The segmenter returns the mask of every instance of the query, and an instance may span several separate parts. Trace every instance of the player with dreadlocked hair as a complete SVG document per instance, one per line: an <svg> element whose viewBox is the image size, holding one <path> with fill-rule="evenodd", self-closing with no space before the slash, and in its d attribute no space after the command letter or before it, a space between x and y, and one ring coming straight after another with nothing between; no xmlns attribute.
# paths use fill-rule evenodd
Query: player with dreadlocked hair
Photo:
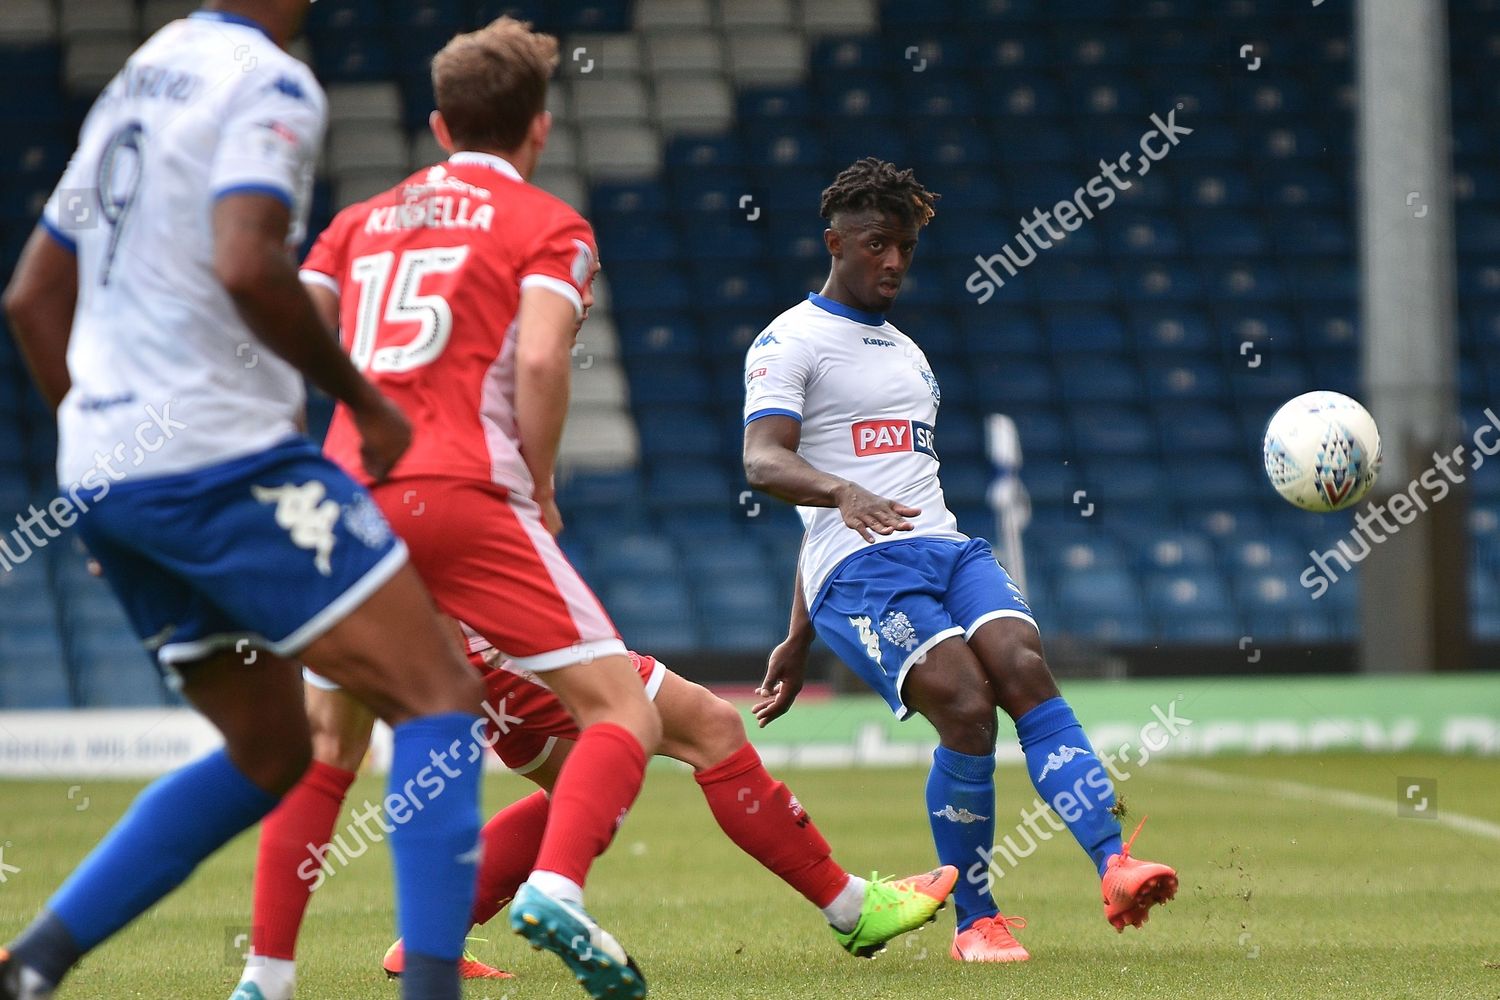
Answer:
<svg viewBox="0 0 1500 1000"><path fill-rule="evenodd" d="M941 491L934 426L942 393L919 345L886 320L937 199L908 171L869 157L845 169L821 195L831 269L822 290L780 315L757 337L746 357L744 464L750 485L796 505L805 526L788 637L771 653L755 713L762 727L788 710L802 685L808 649L816 633L888 704L899 720L922 714L940 736L926 788L926 810L939 857L964 873L953 893L958 920L951 956L962 961L1025 961L1030 955L1010 932L1025 921L1001 914L991 892L995 807L994 770L998 707L1011 717L1036 791L1055 813L1048 821L1071 832L1099 871L1107 920L1117 929L1144 924L1151 907L1173 898L1178 878L1170 867L1133 858L1122 838L1111 779L1049 672L1031 610L985 540L961 534Z"/></svg>

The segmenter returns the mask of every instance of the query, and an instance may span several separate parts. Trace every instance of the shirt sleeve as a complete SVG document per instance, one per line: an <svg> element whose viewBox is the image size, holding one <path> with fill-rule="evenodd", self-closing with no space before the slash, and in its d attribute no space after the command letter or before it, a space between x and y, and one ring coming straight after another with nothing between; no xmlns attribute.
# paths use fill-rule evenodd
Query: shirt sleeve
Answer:
<svg viewBox="0 0 1500 1000"><path fill-rule="evenodd" d="M563 296L573 303L576 315L581 316L583 311L583 295L593 278L597 250L592 228L575 212L570 209L557 213L531 247L519 270L521 288L540 286L548 288Z"/></svg>
<svg viewBox="0 0 1500 1000"><path fill-rule="evenodd" d="M762 332L753 343L746 356L744 421L746 425L761 417L779 415L792 417L801 422L807 389L813 370L811 353L805 341L773 326Z"/></svg>
<svg viewBox="0 0 1500 1000"><path fill-rule="evenodd" d="M337 295L341 294L341 282L344 271L343 262L345 242L344 236L347 229L345 213L339 213L316 239L298 271L302 282L324 286Z"/></svg>
<svg viewBox="0 0 1500 1000"><path fill-rule="evenodd" d="M96 101L86 117L80 132L80 143L70 158L62 176L43 208L39 224L55 241L70 252L76 254L78 250L78 233L99 227L101 209L98 196L97 168L99 139L96 124L100 103Z"/></svg>
<svg viewBox="0 0 1500 1000"><path fill-rule="evenodd" d="M79 230L92 227L97 224L99 209L98 200L93 189L86 182L85 168L80 165L80 156L75 153L58 184L54 189L43 209L39 224L55 241L71 253L76 254L78 249L76 234Z"/></svg>
<svg viewBox="0 0 1500 1000"><path fill-rule="evenodd" d="M305 203L325 128L326 100L312 77L287 68L270 72L249 74L229 103L220 133L221 137L210 171L210 186L215 200L232 194L259 193L279 198L292 210Z"/></svg>

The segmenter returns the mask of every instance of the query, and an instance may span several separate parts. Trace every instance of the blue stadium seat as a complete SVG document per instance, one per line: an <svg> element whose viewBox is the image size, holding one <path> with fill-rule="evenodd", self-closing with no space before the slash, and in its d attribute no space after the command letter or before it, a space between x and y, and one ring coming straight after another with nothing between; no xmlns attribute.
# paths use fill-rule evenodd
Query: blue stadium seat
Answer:
<svg viewBox="0 0 1500 1000"><path fill-rule="evenodd" d="M1139 373L1128 359L1122 356L1112 357L1092 354L1085 356L1059 358L1056 366L1064 397L1077 405L1104 404L1129 404L1144 400L1145 392ZM1080 440L1081 445L1087 442Z"/></svg>
<svg viewBox="0 0 1500 1000"><path fill-rule="evenodd" d="M1058 456L1070 450L1071 446L1067 425L1055 411L1040 409L1012 409L1006 400L999 400L1000 410L1008 413L1016 423L1023 451L1023 460L1032 455Z"/></svg>
<svg viewBox="0 0 1500 1000"><path fill-rule="evenodd" d="M739 492L719 462L674 459L656 462L648 474L648 496L653 504L663 509L713 507L728 510L734 506Z"/></svg>
<svg viewBox="0 0 1500 1000"><path fill-rule="evenodd" d="M1164 620L1194 618L1228 624L1226 632L1233 631L1234 609L1228 588L1220 575L1212 570L1192 570L1185 569L1173 572L1153 572L1146 577L1147 595L1153 608Z"/></svg>
<svg viewBox="0 0 1500 1000"><path fill-rule="evenodd" d="M1219 344L1207 319L1202 313L1192 308L1150 305L1133 307L1127 310L1127 318L1136 347L1143 352L1169 352L1175 360L1180 357L1195 355L1211 355L1218 352ZM1155 363L1156 359L1148 359L1148 363Z"/></svg>
<svg viewBox="0 0 1500 1000"><path fill-rule="evenodd" d="M684 361L659 361L653 364L633 366L629 369L632 398L657 404L706 405L713 399L707 377L699 366Z"/></svg>
<svg viewBox="0 0 1500 1000"><path fill-rule="evenodd" d="M988 397L1006 404L1054 404L1059 397L1051 367L1043 362L1016 360L1008 363L1000 360L981 359L975 366L974 381L983 386Z"/></svg>
<svg viewBox="0 0 1500 1000"><path fill-rule="evenodd" d="M659 458L669 459L675 456L713 458L723 456L726 446L719 433L718 426L705 409L690 407L643 406L636 410L636 419L644 454L649 461Z"/></svg>
<svg viewBox="0 0 1500 1000"><path fill-rule="evenodd" d="M1155 407L1155 416L1162 446L1167 454L1200 452L1221 455L1235 453L1242 445L1237 423L1229 411L1218 406L1204 405L1163 405Z"/></svg>
<svg viewBox="0 0 1500 1000"><path fill-rule="evenodd" d="M1087 630L1086 620L1095 616L1112 618L1122 621L1143 618L1144 614L1138 581L1121 567L1062 573L1057 578L1055 597L1059 616L1067 622L1071 630Z"/></svg>
<svg viewBox="0 0 1500 1000"><path fill-rule="evenodd" d="M0 709L59 709L71 707L73 702L63 648L56 628L9 621L0 633Z"/></svg>
<svg viewBox="0 0 1500 1000"><path fill-rule="evenodd" d="M1137 556L1144 568L1160 572L1200 572L1214 570L1216 563L1216 557L1211 544L1199 534L1181 531L1168 531L1159 534L1141 547Z"/></svg>
<svg viewBox="0 0 1500 1000"><path fill-rule="evenodd" d="M1127 347L1126 331L1117 316L1104 310L1081 308L1066 308L1049 311L1045 322L1050 345L1054 353L1073 352L1111 355L1123 353Z"/></svg>
<svg viewBox="0 0 1500 1000"><path fill-rule="evenodd" d="M678 557L672 544L658 535L627 535L612 540L607 544L596 547L591 558L595 572L605 579L624 581L655 576L669 578L680 573Z"/></svg>
<svg viewBox="0 0 1500 1000"><path fill-rule="evenodd" d="M638 310L619 309L615 314L618 334L622 348L631 358L692 358L698 355L700 337L691 316L686 311Z"/></svg>
<svg viewBox="0 0 1500 1000"><path fill-rule="evenodd" d="M81 707L135 707L163 705L167 703L167 691L154 664L132 631L110 626L76 626L68 637L68 648L78 691L79 703Z"/></svg>
<svg viewBox="0 0 1500 1000"><path fill-rule="evenodd" d="M1086 462L1083 479L1091 499L1106 513L1111 512L1115 504L1133 504L1158 499L1166 492L1167 485L1155 461L1144 461L1127 458L1103 458L1089 457Z"/></svg>
<svg viewBox="0 0 1500 1000"><path fill-rule="evenodd" d="M1144 456L1153 450L1155 435L1147 418L1136 409L1123 407L1077 406L1070 412L1073 442L1078 449L1101 455Z"/></svg>

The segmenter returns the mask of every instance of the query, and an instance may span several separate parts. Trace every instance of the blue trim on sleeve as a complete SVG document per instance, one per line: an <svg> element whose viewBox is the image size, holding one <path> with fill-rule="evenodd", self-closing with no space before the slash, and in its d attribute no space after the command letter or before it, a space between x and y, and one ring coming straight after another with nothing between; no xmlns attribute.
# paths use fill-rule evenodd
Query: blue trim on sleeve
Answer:
<svg viewBox="0 0 1500 1000"><path fill-rule="evenodd" d="M862 324L877 327L883 326L886 322L884 314L864 311L833 300L815 292L809 292L808 300L820 308L831 313Z"/></svg>
<svg viewBox="0 0 1500 1000"><path fill-rule="evenodd" d="M76 256L77 252L77 243L75 239L66 233L49 219L42 215L39 224L42 229L66 250Z"/></svg>
<svg viewBox="0 0 1500 1000"><path fill-rule="evenodd" d="M233 195L255 194L271 196L282 202L289 210L293 208L294 200L290 192L273 184L259 183L251 183L230 186L216 191L214 195L214 201Z"/></svg>
<svg viewBox="0 0 1500 1000"><path fill-rule="evenodd" d="M259 22L245 16L217 10L198 10L188 14L190 18L223 22L252 28L260 32L274 42L269 30Z"/></svg>
<svg viewBox="0 0 1500 1000"><path fill-rule="evenodd" d="M801 423L803 419L802 414L783 408L766 408L752 413L744 419L744 423L747 427L751 422L764 417L773 416L785 416L790 417Z"/></svg>

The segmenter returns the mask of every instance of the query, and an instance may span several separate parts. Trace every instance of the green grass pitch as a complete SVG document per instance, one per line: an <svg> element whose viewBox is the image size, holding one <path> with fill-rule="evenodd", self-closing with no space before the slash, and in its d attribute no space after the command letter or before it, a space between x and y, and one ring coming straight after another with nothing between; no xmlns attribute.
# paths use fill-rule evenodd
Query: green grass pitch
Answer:
<svg viewBox="0 0 1500 1000"><path fill-rule="evenodd" d="M716 829L691 777L676 768L654 769L641 800L590 880L590 907L640 961L655 996L666 998L1070 998L1500 998L1500 765L1493 760L1406 755L1273 757L1150 763L1119 788L1134 821L1150 813L1136 853L1179 867L1180 895L1142 930L1116 935L1103 919L1094 872L1066 834L1044 844L999 881L1001 907L1030 921L1020 936L1035 957L1022 966L964 966L947 958L953 911L870 962L844 955L812 908L734 848ZM236 981L249 912L255 835L252 831L209 861L181 890L86 960L61 991L66 998L225 998ZM90 782L72 792L66 783L0 782L0 828L5 880L0 886L0 941L16 933L75 862L120 813L138 784ZM918 770L791 771L785 775L851 871L905 874L933 864ZM313 903L302 938L299 996L307 1000L397 997L377 964L392 935L388 851L378 845L330 880ZM503 927L503 915L471 946L479 957L518 973L519 980L470 986L470 999L572 998L584 996L552 956L530 952ZM1435 779L1437 820L1396 816L1397 779ZM1019 767L1000 771L1000 834L1012 830L1034 794ZM499 776L486 784L486 806L493 810L531 786ZM350 800L358 804L381 793L379 778L362 778Z"/></svg>

